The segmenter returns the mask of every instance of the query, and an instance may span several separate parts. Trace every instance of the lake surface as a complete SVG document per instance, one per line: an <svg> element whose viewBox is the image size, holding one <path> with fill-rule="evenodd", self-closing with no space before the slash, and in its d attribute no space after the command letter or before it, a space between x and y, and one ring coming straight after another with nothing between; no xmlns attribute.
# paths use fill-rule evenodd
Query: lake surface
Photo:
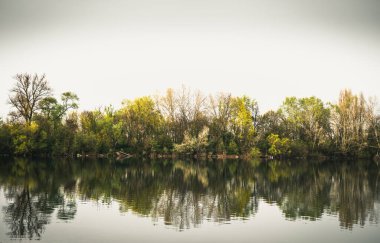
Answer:
<svg viewBox="0 0 380 243"><path fill-rule="evenodd" d="M25 159L2 159L0 163L0 243L12 241L65 242L380 242L380 169L374 162L366 161L347 162L341 161L314 162L310 161L208 161L202 162L177 160L173 161L147 161L127 160L123 161L95 160L67 160L33 161Z"/></svg>

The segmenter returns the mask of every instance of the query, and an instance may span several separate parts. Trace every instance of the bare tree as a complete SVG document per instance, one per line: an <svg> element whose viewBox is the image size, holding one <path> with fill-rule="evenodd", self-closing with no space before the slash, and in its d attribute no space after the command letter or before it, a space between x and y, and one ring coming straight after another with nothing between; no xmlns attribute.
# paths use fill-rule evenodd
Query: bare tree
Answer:
<svg viewBox="0 0 380 243"><path fill-rule="evenodd" d="M10 90L11 94L9 97L9 103L17 110L11 113L23 118L27 124L30 124L35 113L39 108L39 102L51 94L51 89L48 84L45 74L39 76L36 74L32 76L32 75L26 73L24 74L17 74L14 78L16 82L15 86Z"/></svg>

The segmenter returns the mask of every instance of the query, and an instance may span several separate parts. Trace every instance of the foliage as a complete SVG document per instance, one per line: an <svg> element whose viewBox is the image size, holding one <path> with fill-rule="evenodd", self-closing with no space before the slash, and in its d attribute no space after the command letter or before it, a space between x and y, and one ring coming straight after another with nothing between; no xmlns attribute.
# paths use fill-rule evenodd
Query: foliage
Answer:
<svg viewBox="0 0 380 243"><path fill-rule="evenodd" d="M374 115L366 100L362 94L358 95L354 95L350 90L343 90L340 94L338 103L332 106L333 115L331 120L334 140L336 148L345 155L359 155L367 146L369 132L373 124L372 121Z"/></svg>
<svg viewBox="0 0 380 243"><path fill-rule="evenodd" d="M249 156L252 158L257 158L261 156L262 154L260 150L257 148L255 147L251 149Z"/></svg>
<svg viewBox="0 0 380 243"><path fill-rule="evenodd" d="M162 116L155 106L153 99L149 97L143 97L132 100L134 101L128 100L124 101L123 105L124 105L121 111L121 117L123 124L125 128L125 134L126 144L135 151L141 152L150 151L154 142L154 136L159 134L160 130L163 120Z"/></svg>
<svg viewBox="0 0 380 243"><path fill-rule="evenodd" d="M323 142L327 139L327 134L329 131L329 126L330 112L329 108L325 107L324 103L319 99L315 97L303 98L298 99L295 97L289 97L285 99L280 111L284 114L288 135L294 140L301 140L309 146L309 150L313 151L318 149Z"/></svg>
<svg viewBox="0 0 380 243"><path fill-rule="evenodd" d="M185 132L183 143L174 145L174 151L180 153L195 153L204 152L206 148L208 145L208 137L209 129L208 127L204 127L202 131L199 133L197 137L192 137L189 132Z"/></svg>
<svg viewBox="0 0 380 243"><path fill-rule="evenodd" d="M275 156L282 156L289 155L290 153L290 140L287 138L280 138L279 135L275 134L270 134L267 138L267 139L269 146L270 146L268 151L270 155Z"/></svg>
<svg viewBox="0 0 380 243"><path fill-rule="evenodd" d="M0 119L0 155L2 154L13 153L13 148L12 139L13 137L11 131L11 127L10 125L5 123Z"/></svg>
<svg viewBox="0 0 380 243"><path fill-rule="evenodd" d="M193 91L185 87L178 90L168 89L164 95L148 96L124 101L121 109L115 109L111 106L88 111L77 112L79 97L71 92L63 92L58 100L53 95L45 75L18 74L15 78L17 82L11 92L9 101L14 110L6 121L0 121L0 154L9 154L42 156L88 154L110 154L119 151L142 155L180 153L189 154L210 152L214 154L244 155L246 157L257 157L263 155L303 157L316 154L348 156L374 156L380 153L380 119L376 111L376 104L373 99L366 100L362 94L356 95L348 90L342 91L337 104L326 104L314 96L301 98L287 97L278 111L270 110L260 116L257 101L247 96L235 97L227 93L205 96L199 91Z"/></svg>
<svg viewBox="0 0 380 243"><path fill-rule="evenodd" d="M243 98L238 97L233 99L232 103L231 128L234 139L240 151L240 153L244 154L248 152L250 148L254 145L253 141L255 133L254 124L254 116L257 112L257 103L249 98L245 96L241 97Z"/></svg>

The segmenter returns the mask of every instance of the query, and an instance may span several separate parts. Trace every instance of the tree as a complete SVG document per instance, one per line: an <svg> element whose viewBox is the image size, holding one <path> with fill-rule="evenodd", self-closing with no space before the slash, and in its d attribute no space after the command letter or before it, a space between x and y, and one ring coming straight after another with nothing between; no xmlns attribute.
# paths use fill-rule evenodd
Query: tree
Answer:
<svg viewBox="0 0 380 243"><path fill-rule="evenodd" d="M166 135L170 137L170 138L174 143L179 142L179 135L177 123L177 114L178 106L176 101L175 94L173 89L170 88L166 90L166 94L163 96L157 96L156 99L156 104L160 112L164 118L165 120L165 126L164 128Z"/></svg>
<svg viewBox="0 0 380 243"><path fill-rule="evenodd" d="M257 146L262 152L267 153L269 146L267 139L268 136L273 133L273 134L277 134L282 137L286 137L286 132L285 134L286 129L284 123L284 119L285 121L284 115L278 110L276 111L270 110L265 113L264 114L259 116L258 119L256 128L257 136Z"/></svg>
<svg viewBox="0 0 380 243"><path fill-rule="evenodd" d="M240 153L244 154L248 152L253 147L255 132L254 121L256 118L258 112L257 108L257 104L255 100L252 100L246 96L241 97L237 97L232 99L232 111L230 124L230 128L235 141L240 149Z"/></svg>
<svg viewBox="0 0 380 243"><path fill-rule="evenodd" d="M367 102L362 94L358 95L354 95L350 90L343 90L340 94L338 103L336 105L332 105L332 117L331 121L333 130L333 138L334 138L336 147L345 155L358 155L361 151L368 146L368 133L371 126L371 117L373 117L373 110L369 107Z"/></svg>
<svg viewBox="0 0 380 243"><path fill-rule="evenodd" d="M369 122L368 135L368 151L371 156L375 155L379 156L380 150L380 115L376 113L377 102L376 99L372 98L373 99L370 98L368 102L368 107L367 118Z"/></svg>
<svg viewBox="0 0 380 243"><path fill-rule="evenodd" d="M39 104L43 116L50 120L50 119L54 119L56 111L55 113L56 108L57 110L58 103L57 99L53 97L49 96L40 101Z"/></svg>
<svg viewBox="0 0 380 243"><path fill-rule="evenodd" d="M210 144L215 147L216 153L225 152L230 142L229 139L229 126L232 113L232 99L231 94L227 93L220 93L215 96L210 95L209 108L209 116L211 117L210 130Z"/></svg>
<svg viewBox="0 0 380 243"><path fill-rule="evenodd" d="M326 140L329 129L330 110L324 104L321 100L313 96L314 97L301 98L291 97L287 97L282 106L280 111L282 112L285 117L285 123L289 132L289 136L295 140L300 140L307 144L311 151L318 149L321 144Z"/></svg>
<svg viewBox="0 0 380 243"><path fill-rule="evenodd" d="M11 114L15 115L17 117L22 117L28 125L30 124L36 111L40 109L39 102L51 94L51 89L48 84L45 74L39 77L36 73L34 76L26 73L24 74L17 74L14 78L16 79L16 83L14 87L10 90L11 94L9 97L9 103L17 110Z"/></svg>
<svg viewBox="0 0 380 243"><path fill-rule="evenodd" d="M192 136L197 136L202 131L203 127L207 125L207 119L205 111L207 107L207 100L205 96L198 90L194 91L182 85L182 88L178 91L176 96L176 100L178 107L177 120L181 138L183 138L186 131L190 132Z"/></svg>
<svg viewBox="0 0 380 243"><path fill-rule="evenodd" d="M270 134L267 138L268 142L270 146L269 151L268 149L269 154L273 155L274 156L281 156L290 154L290 142L288 138L280 138L279 135L275 134Z"/></svg>
<svg viewBox="0 0 380 243"><path fill-rule="evenodd" d="M369 152L373 155L377 154L375 155L379 156L380 152L380 117L379 115L374 117L373 118L370 125L368 137L368 146Z"/></svg>
<svg viewBox="0 0 380 243"><path fill-rule="evenodd" d="M131 100L127 100L123 102L123 107L121 112L127 145L139 152L146 152L150 150L160 131L161 125L163 121L162 116L158 109L156 109L155 104L151 97L144 97L138 98L132 101Z"/></svg>
<svg viewBox="0 0 380 243"><path fill-rule="evenodd" d="M57 100L53 97L47 97L43 99L39 102L39 106L42 111L44 114L48 119L52 119L54 121L61 121L62 118L66 113L69 109L75 109L79 108L77 103L79 99L77 95L71 92L64 92L61 96L61 103L59 104Z"/></svg>
<svg viewBox="0 0 380 243"><path fill-rule="evenodd" d="M33 120L36 121L42 133L45 134L44 138L46 138L44 149L46 150L42 153L49 154L62 154L69 153L65 144L67 144L67 140L72 140L72 134L67 129L63 123L62 119L70 109L76 109L78 106L77 102L79 99L74 93L66 92L61 95L61 102L58 102L54 97L50 96L45 98L39 102L40 112L35 115ZM72 144L72 141L68 143Z"/></svg>

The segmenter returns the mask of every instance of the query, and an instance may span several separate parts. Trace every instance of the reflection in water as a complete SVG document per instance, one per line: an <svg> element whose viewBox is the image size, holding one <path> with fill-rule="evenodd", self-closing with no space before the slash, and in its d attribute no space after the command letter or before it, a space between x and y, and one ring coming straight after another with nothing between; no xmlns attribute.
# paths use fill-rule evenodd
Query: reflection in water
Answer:
<svg viewBox="0 0 380 243"><path fill-rule="evenodd" d="M235 219L243 220L254 216L259 208L258 200L263 199L269 203L277 204L287 219L295 220L300 218L314 220L321 218L323 214L337 215L342 228L350 229L356 224L363 226L366 222L378 223L380 211L373 206L379 202L379 168L372 162L322 162L324 163L274 161L266 162L250 161L210 161L206 162L182 161L127 161L123 163L107 161L71 161L65 160L49 161L29 161L25 159L16 159L0 163L0 185L9 203L2 207L10 238L39 238L53 217L68 222L75 219L77 211L77 200L111 203L114 199L119 202L121 212L131 211L139 215L151 217L155 221L161 221L180 230L201 225L202 221L226 222Z"/></svg>
<svg viewBox="0 0 380 243"><path fill-rule="evenodd" d="M162 167L158 164L153 165L153 167L139 164L126 168L125 178L123 181L126 191L121 193L120 197L116 196L121 202L121 210L126 211L130 209L142 215L150 216L157 221L160 217L164 219L165 224L177 226L180 229L187 228L200 224L203 219L210 219L216 221L224 221L229 220L233 217L247 217L255 213L257 209L257 205L251 197L252 189L254 185L253 180L249 175L249 170L236 171L236 164L229 167L227 163L196 163L177 161Z"/></svg>
<svg viewBox="0 0 380 243"><path fill-rule="evenodd" d="M0 184L4 189L5 193L5 197L9 200L9 204L3 208L5 217L5 221L9 226L9 236L12 238L40 238L45 226L49 223L51 216L57 208L57 218L64 220L72 219L76 211L76 206L73 200L67 200L65 194L59 190L61 186L61 181L65 180L64 174L54 173L53 170L58 170L59 168L51 163L40 163L30 162L24 159L18 159L11 162L1 164Z"/></svg>
<svg viewBox="0 0 380 243"><path fill-rule="evenodd" d="M45 210L48 208L46 204L46 198L44 195L32 196L30 192L27 188L24 188L20 190L9 191L7 197L13 199L13 201L6 209L6 221L10 226L10 233L11 237L19 237L28 236L29 238L33 238L33 235L39 237L42 231L44 225L48 223L49 211L54 211L54 207L50 207L50 210Z"/></svg>
<svg viewBox="0 0 380 243"><path fill-rule="evenodd" d="M378 223L378 218L379 212L374 210L374 203L379 201L379 170L376 165L370 162L366 163L360 162L353 163L331 162L326 162L321 164L305 163L301 162L296 165L280 162L272 162L268 164L268 172L262 174L263 178L259 179L258 193L268 201L277 203L285 215L289 219L306 218L311 220L315 220L321 217L324 212L329 214L338 215L341 227L351 229L355 223L363 226L367 220L374 223Z"/></svg>

